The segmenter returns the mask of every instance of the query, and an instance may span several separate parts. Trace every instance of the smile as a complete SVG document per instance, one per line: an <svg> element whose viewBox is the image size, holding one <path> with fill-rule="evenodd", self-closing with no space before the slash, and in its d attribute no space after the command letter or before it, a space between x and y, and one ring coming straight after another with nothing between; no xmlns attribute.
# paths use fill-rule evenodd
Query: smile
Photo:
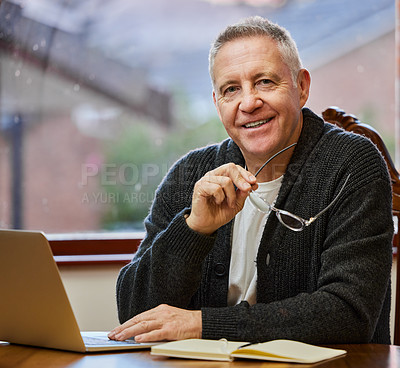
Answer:
<svg viewBox="0 0 400 368"><path fill-rule="evenodd" d="M244 125L246 129L247 128L253 128L258 127L267 123L272 120L272 118L268 118L270 119L262 120L258 121L249 123Z"/></svg>

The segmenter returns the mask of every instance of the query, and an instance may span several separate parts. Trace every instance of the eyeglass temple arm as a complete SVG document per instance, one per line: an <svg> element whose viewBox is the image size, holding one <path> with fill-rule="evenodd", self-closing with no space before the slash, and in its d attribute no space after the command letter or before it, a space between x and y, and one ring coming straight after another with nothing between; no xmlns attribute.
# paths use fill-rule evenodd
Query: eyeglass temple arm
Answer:
<svg viewBox="0 0 400 368"><path fill-rule="evenodd" d="M305 223L306 225L307 226L311 224L313 222L330 208L337 200L343 191L346 184L351 174L349 174L346 179L339 192L330 204L313 217L312 217Z"/></svg>
<svg viewBox="0 0 400 368"><path fill-rule="evenodd" d="M296 142L286 147L275 154L268 159L258 170L255 174L254 176L257 177L257 176L260 172L270 161L283 152L296 145L298 143Z"/></svg>

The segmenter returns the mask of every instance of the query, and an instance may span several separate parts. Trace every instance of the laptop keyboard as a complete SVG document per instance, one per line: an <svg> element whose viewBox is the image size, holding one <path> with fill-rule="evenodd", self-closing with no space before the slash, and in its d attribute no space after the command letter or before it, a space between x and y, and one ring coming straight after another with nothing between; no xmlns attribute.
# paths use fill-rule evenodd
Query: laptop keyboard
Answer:
<svg viewBox="0 0 400 368"><path fill-rule="evenodd" d="M133 339L122 341L117 341L104 338L99 338L93 337L83 336L83 340L85 344L85 345L89 346L100 345L113 345L130 344L134 345L139 344L134 340Z"/></svg>

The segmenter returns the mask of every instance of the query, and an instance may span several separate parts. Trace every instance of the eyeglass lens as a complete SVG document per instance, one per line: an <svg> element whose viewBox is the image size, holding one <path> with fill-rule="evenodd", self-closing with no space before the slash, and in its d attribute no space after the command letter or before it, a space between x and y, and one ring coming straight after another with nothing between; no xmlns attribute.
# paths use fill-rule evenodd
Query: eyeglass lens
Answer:
<svg viewBox="0 0 400 368"><path fill-rule="evenodd" d="M282 213L282 212L278 210L277 213L278 216L282 223L291 229L296 230L302 230L304 226L303 222L302 222L298 219L294 217L289 214Z"/></svg>
<svg viewBox="0 0 400 368"><path fill-rule="evenodd" d="M301 230L304 226L302 222L298 219L289 213L276 209L271 206L254 192L251 192L249 195L250 200L255 207L261 211L267 213L271 210L277 214L279 220L286 226L294 230Z"/></svg>

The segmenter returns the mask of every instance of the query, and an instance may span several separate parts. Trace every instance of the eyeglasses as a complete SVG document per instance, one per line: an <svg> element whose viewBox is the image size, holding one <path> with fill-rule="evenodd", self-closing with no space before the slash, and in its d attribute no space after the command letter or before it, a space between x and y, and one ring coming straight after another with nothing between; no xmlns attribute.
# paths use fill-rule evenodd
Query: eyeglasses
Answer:
<svg viewBox="0 0 400 368"><path fill-rule="evenodd" d="M343 190L350 176L349 174L345 181L340 190L331 203L318 213L312 217L307 220L302 218L287 211L278 209L263 199L256 193L254 191L250 192L249 197L250 201L256 208L262 212L268 213L271 211L275 212L277 217L281 224L291 230L296 231L301 231L312 223L324 213L337 201ZM295 143L280 151L274 155L264 163L260 169L256 172L255 176L257 176L259 173L266 165L269 162L275 157L281 153L295 145Z"/></svg>

